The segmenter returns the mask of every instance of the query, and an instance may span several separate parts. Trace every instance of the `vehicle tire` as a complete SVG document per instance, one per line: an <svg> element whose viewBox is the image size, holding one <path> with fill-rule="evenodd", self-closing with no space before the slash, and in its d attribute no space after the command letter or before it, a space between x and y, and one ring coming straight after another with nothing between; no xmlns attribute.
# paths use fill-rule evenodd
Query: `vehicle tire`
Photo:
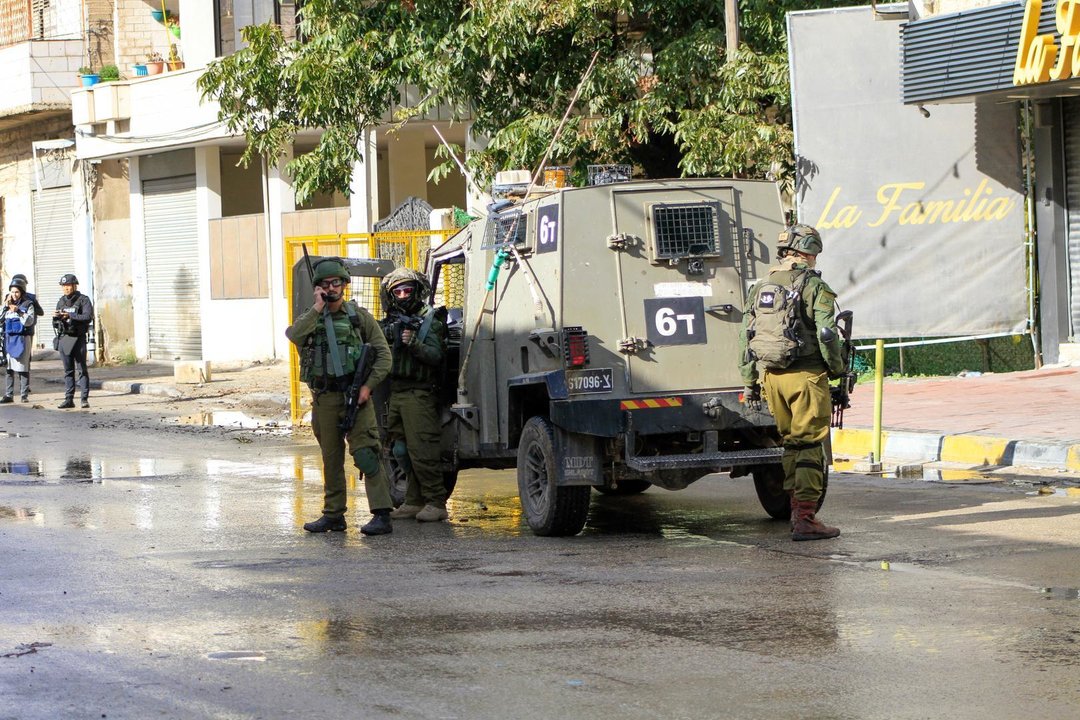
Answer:
<svg viewBox="0 0 1080 720"><path fill-rule="evenodd" d="M445 470L442 474L444 486L446 490L446 496L448 500L451 496L456 486L458 475L458 470Z"/></svg>
<svg viewBox="0 0 1080 720"><path fill-rule="evenodd" d="M392 453L386 452L382 459L384 469L388 478L390 494L394 507L396 508L403 504L405 498L407 486L407 476Z"/></svg>
<svg viewBox="0 0 1080 720"><path fill-rule="evenodd" d="M781 465L777 464L758 467L752 471L755 487L760 503L768 515L777 520L789 520L791 515L790 498L783 488L784 480L784 472ZM817 509L822 508L828 487L828 466L824 470L822 494L818 501Z"/></svg>
<svg viewBox="0 0 1080 720"><path fill-rule="evenodd" d="M548 420L542 417L532 417L526 423L522 431L517 454L517 473L520 503L530 529L538 536L558 536L575 535L582 530L587 519L590 499L590 486L557 486L558 461L555 455L553 429Z"/></svg>
<svg viewBox="0 0 1080 720"><path fill-rule="evenodd" d="M391 453L383 457L383 466L388 478L391 498L395 509L403 504L407 489L407 476ZM443 471L442 475L447 499L451 496L456 486L458 470Z"/></svg>
<svg viewBox="0 0 1080 720"><path fill-rule="evenodd" d="M648 489L653 484L646 480L638 479L624 479L615 486L595 486L595 489L602 494L612 496L627 496L639 494Z"/></svg>

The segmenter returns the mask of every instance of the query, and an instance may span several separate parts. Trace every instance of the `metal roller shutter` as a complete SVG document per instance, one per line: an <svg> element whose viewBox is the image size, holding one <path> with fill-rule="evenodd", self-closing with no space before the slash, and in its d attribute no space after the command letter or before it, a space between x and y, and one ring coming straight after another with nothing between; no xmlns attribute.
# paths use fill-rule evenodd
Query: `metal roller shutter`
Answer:
<svg viewBox="0 0 1080 720"><path fill-rule="evenodd" d="M1066 182L1066 198L1068 225L1067 244L1070 280L1068 289L1070 320L1070 342L1075 342L1080 335L1080 98L1069 98L1063 102L1064 159Z"/></svg>
<svg viewBox="0 0 1080 720"><path fill-rule="evenodd" d="M202 359L201 335L198 240L196 228L196 200L194 175L143 182L143 198L147 272L149 327L149 353L151 358L164 360L183 359Z"/></svg>
<svg viewBox="0 0 1080 720"><path fill-rule="evenodd" d="M62 293L58 280L63 274L75 272L74 260L73 217L71 188L66 186L32 192L32 209L34 268L34 284L32 288L46 314L41 318L43 327L36 332L35 344L40 347L51 342L52 332L49 326L51 316Z"/></svg>

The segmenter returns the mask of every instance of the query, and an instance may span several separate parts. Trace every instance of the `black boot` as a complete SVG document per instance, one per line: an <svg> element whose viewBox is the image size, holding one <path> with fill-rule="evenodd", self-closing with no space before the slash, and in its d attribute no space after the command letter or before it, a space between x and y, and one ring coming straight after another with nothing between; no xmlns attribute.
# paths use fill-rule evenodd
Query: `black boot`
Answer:
<svg viewBox="0 0 1080 720"><path fill-rule="evenodd" d="M66 409L75 407L74 403L72 399L69 398L64 400L61 404L57 406L60 409Z"/></svg>
<svg viewBox="0 0 1080 720"><path fill-rule="evenodd" d="M331 517L324 515L318 519L304 524L303 529L312 533L323 533L329 531L344 531L347 527L347 523L343 517Z"/></svg>
<svg viewBox="0 0 1080 720"><path fill-rule="evenodd" d="M392 523L389 509L382 509L373 511L373 519L360 528L361 532L366 535L375 535L388 534L392 532Z"/></svg>

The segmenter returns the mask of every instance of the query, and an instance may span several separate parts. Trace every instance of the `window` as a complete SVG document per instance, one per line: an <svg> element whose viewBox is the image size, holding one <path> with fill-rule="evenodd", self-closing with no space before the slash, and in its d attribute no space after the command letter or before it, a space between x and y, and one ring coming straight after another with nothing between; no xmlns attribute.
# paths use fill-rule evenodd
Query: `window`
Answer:
<svg viewBox="0 0 1080 720"><path fill-rule="evenodd" d="M654 259L674 259L697 256L719 254L719 209L716 203L702 203L669 204L659 203L652 206L651 213Z"/></svg>
<svg viewBox="0 0 1080 720"><path fill-rule="evenodd" d="M492 218L488 225L486 246L500 246L509 242L515 245L522 245L526 242L528 219L522 212L514 210L502 213Z"/></svg>

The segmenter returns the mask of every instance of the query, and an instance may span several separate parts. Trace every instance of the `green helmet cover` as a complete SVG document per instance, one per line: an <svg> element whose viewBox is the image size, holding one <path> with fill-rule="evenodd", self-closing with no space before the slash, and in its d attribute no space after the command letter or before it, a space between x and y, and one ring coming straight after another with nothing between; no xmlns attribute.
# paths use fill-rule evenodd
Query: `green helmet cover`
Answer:
<svg viewBox="0 0 1080 720"><path fill-rule="evenodd" d="M817 255L821 253L823 246L820 234L814 227L804 224L796 224L786 228L779 235L777 246L777 253L781 258L789 251L794 251L810 255Z"/></svg>
<svg viewBox="0 0 1080 720"><path fill-rule="evenodd" d="M398 267L385 276L381 281L380 298L384 308L398 307L400 304L392 293L393 288L404 283L415 283L416 289L413 294L404 305L403 310L412 311L419 307L427 300L430 288L427 278L421 273L405 267Z"/></svg>
<svg viewBox="0 0 1080 720"><path fill-rule="evenodd" d="M314 283L318 283L329 278L342 278L347 284L351 280L350 276L343 262L337 258L326 258L318 262L314 267Z"/></svg>

